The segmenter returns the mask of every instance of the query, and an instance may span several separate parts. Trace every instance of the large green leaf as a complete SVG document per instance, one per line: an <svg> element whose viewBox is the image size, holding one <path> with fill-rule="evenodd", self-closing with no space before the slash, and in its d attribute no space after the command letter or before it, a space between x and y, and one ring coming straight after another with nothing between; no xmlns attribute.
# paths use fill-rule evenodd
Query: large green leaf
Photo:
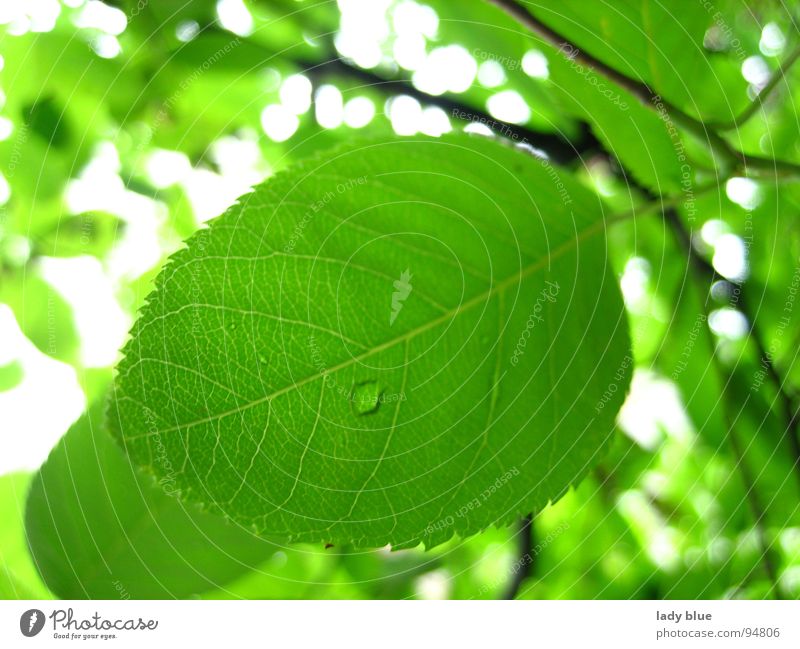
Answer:
<svg viewBox="0 0 800 649"><path fill-rule="evenodd" d="M51 590L62 598L81 599L153 598L186 597L222 586L258 565L274 551L274 545L219 517L183 505L171 495L173 486L167 478L158 484L149 476L141 475L130 463L111 437L98 426L104 410L102 401L75 424L55 448L32 482L26 509L26 527L30 549L42 577Z"/></svg>
<svg viewBox="0 0 800 649"><path fill-rule="evenodd" d="M438 544L454 534L470 535L494 523L507 523L558 498L585 474L604 448L629 381L629 343L621 296L606 263L602 206L598 198L568 178L566 172L495 141L463 136L371 141L321 156L274 177L193 238L163 271L133 331L117 379L109 425L135 460L160 477L170 472L185 498L222 512L260 532L292 540L350 542L358 546Z"/></svg>

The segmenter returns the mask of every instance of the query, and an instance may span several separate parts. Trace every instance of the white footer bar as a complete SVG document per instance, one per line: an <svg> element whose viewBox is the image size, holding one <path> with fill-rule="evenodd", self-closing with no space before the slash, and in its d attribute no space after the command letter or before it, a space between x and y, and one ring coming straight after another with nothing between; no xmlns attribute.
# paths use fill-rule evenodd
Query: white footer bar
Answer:
<svg viewBox="0 0 800 649"><path fill-rule="evenodd" d="M800 647L800 602L732 601L527 601L505 602L481 601L460 602L362 601L105 601L83 602L0 601L0 647L88 646L98 643L113 647L172 647L225 645L233 647L307 647L317 649L416 649L436 646L465 648L510 647L574 646L643 647Z"/></svg>

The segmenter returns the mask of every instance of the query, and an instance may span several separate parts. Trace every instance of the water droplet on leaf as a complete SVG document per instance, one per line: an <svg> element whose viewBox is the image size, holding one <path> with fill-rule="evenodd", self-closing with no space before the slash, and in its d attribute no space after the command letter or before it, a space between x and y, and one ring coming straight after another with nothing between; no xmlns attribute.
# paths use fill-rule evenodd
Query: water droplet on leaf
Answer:
<svg viewBox="0 0 800 649"><path fill-rule="evenodd" d="M377 411L380 405L380 401L381 389L377 381L369 380L357 384L353 387L351 398L354 411L359 415L371 414Z"/></svg>

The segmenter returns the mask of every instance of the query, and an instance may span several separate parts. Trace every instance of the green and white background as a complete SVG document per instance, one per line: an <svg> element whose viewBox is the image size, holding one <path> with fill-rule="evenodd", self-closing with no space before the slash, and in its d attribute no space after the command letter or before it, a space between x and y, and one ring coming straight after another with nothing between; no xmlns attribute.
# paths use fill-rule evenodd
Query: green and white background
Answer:
<svg viewBox="0 0 800 649"><path fill-rule="evenodd" d="M0 596L7 599L269 598L288 599L751 599L800 597L800 307L800 124L796 108L800 83L800 10L789 0L646 0L538 2L415 0L0 0Z"/></svg>

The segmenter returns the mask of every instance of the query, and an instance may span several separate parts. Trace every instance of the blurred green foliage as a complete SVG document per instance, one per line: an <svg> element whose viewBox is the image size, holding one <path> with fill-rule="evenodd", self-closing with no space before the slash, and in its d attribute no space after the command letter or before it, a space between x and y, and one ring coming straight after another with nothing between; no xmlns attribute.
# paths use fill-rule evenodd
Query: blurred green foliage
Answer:
<svg viewBox="0 0 800 649"><path fill-rule="evenodd" d="M619 213L662 196L677 198L672 222L655 214L615 222L607 231L609 256L623 287L634 344L636 379L612 450L584 483L535 517L521 598L593 598L800 597L800 488L797 435L800 255L798 178L727 169L699 135L671 125L625 90L531 34L491 3L427 0L438 19L429 33L413 35L397 14L410 0L365 2L293 0L208 1L52 0L50 13L28 13L34 3L16 2L0 27L0 302L11 311L22 333L41 353L71 367L90 404L106 393L108 372L87 361L79 310L57 286L50 262L96 264L112 288L117 309L133 321L160 267L181 242L255 183L316 152L364 134L402 133L397 96L411 97L418 131L446 121L453 130L483 119L499 135L547 152ZM576 47L653 89L672 105L719 132L731 147L752 155L800 164L800 66L789 67L767 97L757 92L800 45L796 8L785 2L683 1L673 12L650 0L567 2L530 4L531 11ZM297 545L247 555L242 568L176 589L109 575L92 593L118 597L171 593L212 598L492 598L502 596L526 556L514 529L490 529L470 539L455 539L427 553ZM57 578L41 579L24 539L24 503L30 482L48 480L46 473L13 472L0 477L0 597L82 596ZM465 88L439 87L402 63L420 42L427 53L457 45L476 65ZM13 396L29 378L26 365L13 355L0 359L0 395ZM263 109L287 104L286 79L301 73L309 81L312 103L297 112ZM339 105L359 97L372 101L377 114L359 129L342 122ZM56 481L71 481L64 450L77 435L74 429L54 451L46 467L62 466ZM321 88L335 87L332 118L320 113ZM19 436L25 423L3 416L3 435ZM364 20L362 49L350 40L356 15ZM745 123L729 128L754 99L759 108ZM433 14L410 14L420 30Z"/></svg>

